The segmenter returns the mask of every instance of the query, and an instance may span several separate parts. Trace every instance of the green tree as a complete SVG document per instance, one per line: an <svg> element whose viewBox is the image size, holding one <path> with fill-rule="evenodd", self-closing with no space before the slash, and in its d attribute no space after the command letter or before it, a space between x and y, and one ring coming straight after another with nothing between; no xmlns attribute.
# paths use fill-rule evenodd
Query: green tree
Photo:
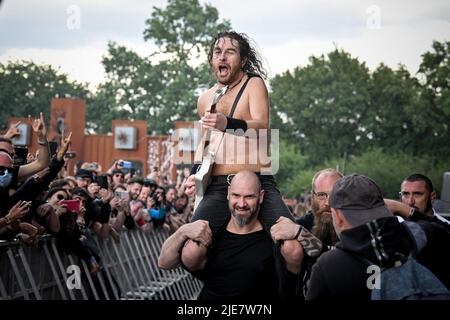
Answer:
<svg viewBox="0 0 450 320"><path fill-rule="evenodd" d="M367 130L362 124L369 110L369 93L370 79L369 72L365 65L342 50L335 50L326 56L310 57L310 64L303 68L297 67L292 72L288 71L272 79L271 84L272 91L271 96L271 115L274 127L280 128L282 136L298 146L299 150L310 158L312 164L318 164L329 158L341 157L344 153L355 154L363 150L370 140Z"/></svg>
<svg viewBox="0 0 450 320"><path fill-rule="evenodd" d="M174 121L180 120L187 121L197 119L196 110L197 99L200 92L212 84L212 79L207 62L199 65L194 60L206 57L207 46L218 32L229 29L230 25L228 21L219 22L218 10L209 5L201 5L198 0L169 0L165 8L155 8L151 16L146 22L147 27L144 32L144 40L153 41L158 46L158 50L146 57L141 57L132 51L114 43L110 43L108 47L108 53L102 60L107 76L107 81L99 86L97 96L90 108L89 127L100 132L110 132L110 118L145 119L149 120L149 133L168 134L174 127ZM161 59L158 63L152 63L157 56Z"/></svg>
<svg viewBox="0 0 450 320"><path fill-rule="evenodd" d="M50 104L52 98L74 98L89 99L90 95L86 84L82 84L69 80L67 75L60 72L49 65L38 65L30 61L11 61L5 64L0 63L0 105L2 111L0 115L0 125L1 129L5 129L7 125L7 120L9 116L21 117L25 117L29 115L36 116L42 111L46 119L50 119Z"/></svg>
<svg viewBox="0 0 450 320"><path fill-rule="evenodd" d="M412 157L410 154L399 151L395 153L388 153L384 152L380 149L372 149L358 156L354 156L350 158L346 167L345 174L357 173L367 175L377 182L383 192L384 196L392 198L398 198L398 193L400 189L400 185L404 178L414 173L421 173L426 175L431 178L434 183L436 190L440 190L442 183L442 175L448 168L448 162L443 160L437 161L427 154L419 155Z"/></svg>
<svg viewBox="0 0 450 320"><path fill-rule="evenodd" d="M420 152L442 158L448 158L450 155L450 59L450 41L442 43L435 41L432 46L433 50L423 54L418 76L423 82L424 87L421 96L420 102L416 108L408 110L412 116L413 127L416 133L420 138Z"/></svg>
<svg viewBox="0 0 450 320"><path fill-rule="evenodd" d="M279 185L280 190L284 195L289 196L297 196L298 191L293 191L293 187L292 185L293 179L296 173L301 172L306 168L307 156L301 155L296 145L289 143L284 140L280 140L279 151L279 169L276 175L276 179Z"/></svg>
<svg viewBox="0 0 450 320"><path fill-rule="evenodd" d="M370 134L373 143L366 148L377 147L385 151L390 151L395 153L399 151L407 152L411 154L417 154L418 152L421 137L416 135L414 128L410 110L416 109L418 105L420 96L421 88L417 79L411 76L404 66L400 66L396 72L382 63L373 73L371 77L370 100L370 110L368 115L365 119L364 126Z"/></svg>

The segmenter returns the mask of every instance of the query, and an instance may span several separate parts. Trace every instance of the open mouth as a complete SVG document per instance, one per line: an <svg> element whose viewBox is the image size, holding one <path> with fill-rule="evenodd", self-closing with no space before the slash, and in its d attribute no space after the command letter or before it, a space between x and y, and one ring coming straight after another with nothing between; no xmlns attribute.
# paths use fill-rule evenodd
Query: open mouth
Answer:
<svg viewBox="0 0 450 320"><path fill-rule="evenodd" d="M218 71L219 69L219 74L222 76L226 76L228 72L228 68L229 69L227 65L219 65Z"/></svg>

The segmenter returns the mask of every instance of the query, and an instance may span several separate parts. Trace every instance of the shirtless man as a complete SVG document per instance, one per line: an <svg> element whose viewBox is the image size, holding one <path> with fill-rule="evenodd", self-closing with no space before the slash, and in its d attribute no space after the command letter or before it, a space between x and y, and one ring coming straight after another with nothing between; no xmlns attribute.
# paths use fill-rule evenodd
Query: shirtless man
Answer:
<svg viewBox="0 0 450 320"><path fill-rule="evenodd" d="M197 109L203 128L229 132L233 130L242 129L245 133L249 129L254 129L258 134L260 129L269 129L269 103L268 92L263 79L266 75L258 54L250 45L249 41L245 35L234 32L222 32L212 42L208 56L209 62L217 81L215 85L199 97ZM211 182L204 197L196 209L192 221L201 220L208 220L213 236L213 242L216 235L225 228L229 214L227 199L227 190L232 177L239 171L248 170L256 173L259 178L265 195L259 218L265 230L270 233L270 228L277 220L281 216L293 219L278 190L273 176L264 172L261 163L248 161L244 163L235 160L241 155L231 152L232 160L226 162L216 161L213 168ZM288 270L294 273L299 272L303 253L300 243L296 240L286 240L281 248ZM203 260L207 248L188 239L182 253L184 261L192 261L193 265L197 265L198 261ZM196 193L194 175L198 168L196 164L185 184L186 195L192 196ZM229 87L227 92L217 103L215 114L209 111L216 91L225 86ZM233 117L227 116L238 99ZM242 95L237 99L239 91L243 88ZM230 154L230 150L226 150L227 158Z"/></svg>

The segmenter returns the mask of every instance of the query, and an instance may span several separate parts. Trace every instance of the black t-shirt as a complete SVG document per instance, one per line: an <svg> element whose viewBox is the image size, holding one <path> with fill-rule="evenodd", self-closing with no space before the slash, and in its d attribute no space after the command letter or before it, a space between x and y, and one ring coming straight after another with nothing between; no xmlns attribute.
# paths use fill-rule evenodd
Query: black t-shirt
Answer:
<svg viewBox="0 0 450 320"><path fill-rule="evenodd" d="M211 251L206 264L203 270L195 272L194 275L204 282L204 286L199 296L199 300L227 300L240 298L251 299L272 299L278 296L278 285L275 268L275 261L273 253L273 242L264 230L259 231L248 234L234 234L225 230L218 236L214 246Z"/></svg>

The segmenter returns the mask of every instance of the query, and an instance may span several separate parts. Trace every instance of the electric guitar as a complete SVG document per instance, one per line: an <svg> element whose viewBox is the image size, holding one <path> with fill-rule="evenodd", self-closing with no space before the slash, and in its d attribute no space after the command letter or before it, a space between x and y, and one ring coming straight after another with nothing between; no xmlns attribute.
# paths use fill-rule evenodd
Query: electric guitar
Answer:
<svg viewBox="0 0 450 320"><path fill-rule="evenodd" d="M194 206L194 211L198 206L202 199L210 182L211 178L210 178L215 159L216 151L209 148L209 144L211 137L211 129L207 129L206 134L203 155L201 167L195 175L195 180L196 194ZM217 103L228 90L228 86L224 86L216 91L213 100L213 102L210 109L210 113L215 113Z"/></svg>

